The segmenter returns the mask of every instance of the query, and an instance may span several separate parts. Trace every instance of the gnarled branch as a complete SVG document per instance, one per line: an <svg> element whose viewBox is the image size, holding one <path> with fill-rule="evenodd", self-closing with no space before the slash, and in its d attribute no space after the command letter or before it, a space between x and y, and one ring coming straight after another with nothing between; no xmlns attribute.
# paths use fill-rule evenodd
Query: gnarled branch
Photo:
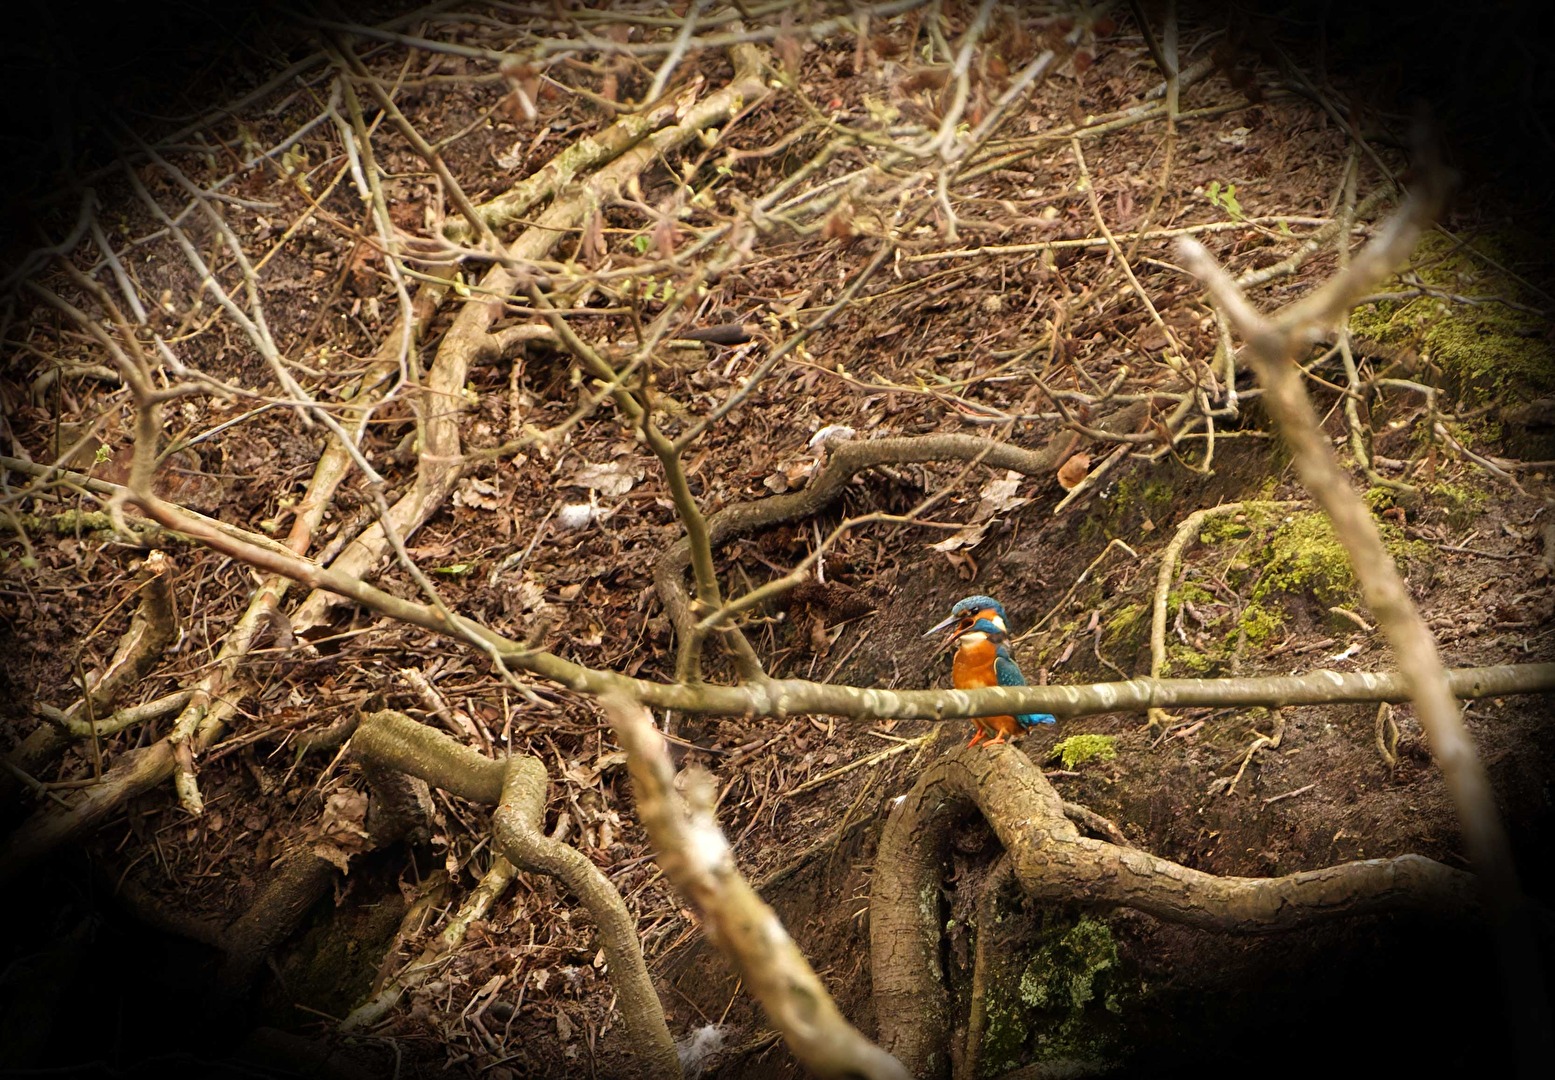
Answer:
<svg viewBox="0 0 1555 1080"><path fill-rule="evenodd" d="M581 851L546 836L542 828L547 789L546 769L536 757L513 756L504 763L490 759L444 734L391 710L365 717L352 742L353 751L379 766L400 770L473 801L498 804L492 824L502 853L516 868L553 876L588 909L596 924L625 1025L627 1039L647 1076L679 1078L679 1061L643 958L634 920L614 886Z"/></svg>

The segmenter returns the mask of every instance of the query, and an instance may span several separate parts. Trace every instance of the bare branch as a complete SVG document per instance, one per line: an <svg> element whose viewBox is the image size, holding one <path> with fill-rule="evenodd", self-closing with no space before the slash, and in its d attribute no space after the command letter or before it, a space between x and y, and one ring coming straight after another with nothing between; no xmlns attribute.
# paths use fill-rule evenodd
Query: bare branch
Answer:
<svg viewBox="0 0 1555 1080"><path fill-rule="evenodd" d="M777 917L737 871L732 852L713 815L714 790L705 771L693 774L685 797L678 792L665 741L642 704L615 695L600 700L627 754L639 815L656 849L665 874L698 912L708 936L733 965L803 1066L821 1077L902 1078L910 1075L894 1060L867 1040L842 1017L831 997Z"/></svg>
<svg viewBox="0 0 1555 1080"><path fill-rule="evenodd" d="M1345 270L1315 292L1266 319L1253 308L1227 274L1199 243L1186 239L1179 241L1179 253L1247 340L1249 356L1265 388L1264 403L1289 446L1298 475L1329 518L1349 556L1367 604L1392 647L1401 675L1458 812L1469 857L1480 879L1493 920L1509 1009L1519 1018L1516 1024L1524 1064L1548 1059L1550 1049L1547 1006L1535 948L1508 841L1485 770L1466 731L1433 635L1417 610L1381 538L1372 515L1337 462L1295 365L1300 353L1408 257L1422 231L1439 212L1452 179L1435 161L1427 160L1424 178L1405 204Z"/></svg>

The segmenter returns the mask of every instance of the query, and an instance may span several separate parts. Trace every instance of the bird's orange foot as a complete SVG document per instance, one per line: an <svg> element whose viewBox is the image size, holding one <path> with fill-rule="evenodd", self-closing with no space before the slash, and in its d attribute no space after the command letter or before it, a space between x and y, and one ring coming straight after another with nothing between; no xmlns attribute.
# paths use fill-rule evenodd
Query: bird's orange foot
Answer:
<svg viewBox="0 0 1555 1080"><path fill-rule="evenodd" d="M987 733L979 729L974 735L967 745L969 747L977 745L985 736Z"/></svg>
<svg viewBox="0 0 1555 1080"><path fill-rule="evenodd" d="M1001 744L1007 745L1004 733L1001 732L994 738L988 741L987 745L991 746Z"/></svg>

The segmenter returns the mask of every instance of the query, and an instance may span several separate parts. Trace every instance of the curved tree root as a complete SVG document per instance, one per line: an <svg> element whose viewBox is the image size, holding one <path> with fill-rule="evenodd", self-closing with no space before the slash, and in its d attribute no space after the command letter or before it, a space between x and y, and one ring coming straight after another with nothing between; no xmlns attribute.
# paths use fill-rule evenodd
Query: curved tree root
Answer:
<svg viewBox="0 0 1555 1080"><path fill-rule="evenodd" d="M218 985L223 993L233 996L244 991L273 949L295 930L312 907L329 890L337 871L334 864L304 847L286 856L245 913L228 926L221 938L227 957L218 974Z"/></svg>
<svg viewBox="0 0 1555 1080"><path fill-rule="evenodd" d="M366 716L352 741L353 752L378 767L397 769L473 801L499 804L493 815L493 830L502 853L516 868L554 876L588 909L595 922L623 1019L627 1043L637 1056L645 1077L680 1077L679 1060L641 952L635 923L618 890L581 851L544 836L543 820L548 778L543 764L536 758L516 755L504 763L486 757L442 733L391 710Z"/></svg>
<svg viewBox="0 0 1555 1080"><path fill-rule="evenodd" d="M1125 906L1196 928L1243 934L1287 930L1334 918L1407 909L1470 913L1479 910L1474 877L1418 855L1360 861L1273 878L1222 877L1197 871L1150 854L1082 836L1065 814L1063 802L1038 767L1016 748L1000 748L992 752L956 751L928 768L911 791L894 807L882 833L871 892L871 961L881 1043L917 1076L945 1076L949 1070L949 1002L940 962L939 886L952 827L975 810L988 820L1003 845L1016 880L1027 895L1046 902Z"/></svg>
<svg viewBox="0 0 1555 1080"><path fill-rule="evenodd" d="M619 893L593 862L577 849L545 836L542 827L547 784L546 769L536 757L514 757L508 763L501 803L493 815L494 832L505 855L517 868L549 874L559 880L588 908L596 923L629 1040L647 1077L680 1077L678 1056L667 1028L661 1005L644 962L634 920Z"/></svg>
<svg viewBox="0 0 1555 1080"><path fill-rule="evenodd" d="M964 1048L959 1056L951 1050L953 1080L974 1080L978 1075L987 1016L985 1007L989 968L993 960L994 936L992 930L997 920L999 900L1015 881L1012 865L1006 856L1001 855L984 881L981 892L977 899L971 997Z"/></svg>
<svg viewBox="0 0 1555 1080"><path fill-rule="evenodd" d="M244 992L274 948L293 934L314 904L328 893L347 855L337 848L306 843L288 853L247 910L227 927L220 942L227 955L217 977L223 993L234 995ZM425 839L429 832L431 804L424 780L365 760L362 765L372 792L366 819L368 851L385 847L404 839Z"/></svg>

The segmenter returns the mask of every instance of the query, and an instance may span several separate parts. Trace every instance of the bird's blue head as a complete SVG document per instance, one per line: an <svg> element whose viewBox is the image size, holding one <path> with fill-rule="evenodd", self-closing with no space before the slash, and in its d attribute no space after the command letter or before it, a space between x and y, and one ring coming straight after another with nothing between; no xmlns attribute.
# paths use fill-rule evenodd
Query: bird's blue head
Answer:
<svg viewBox="0 0 1555 1080"><path fill-rule="evenodd" d="M981 594L974 594L957 601L948 617L928 630L923 636L930 637L953 625L957 626L957 634L964 633L979 619L989 621L997 632L1004 633L1008 631L1008 620L1004 607L994 598Z"/></svg>

